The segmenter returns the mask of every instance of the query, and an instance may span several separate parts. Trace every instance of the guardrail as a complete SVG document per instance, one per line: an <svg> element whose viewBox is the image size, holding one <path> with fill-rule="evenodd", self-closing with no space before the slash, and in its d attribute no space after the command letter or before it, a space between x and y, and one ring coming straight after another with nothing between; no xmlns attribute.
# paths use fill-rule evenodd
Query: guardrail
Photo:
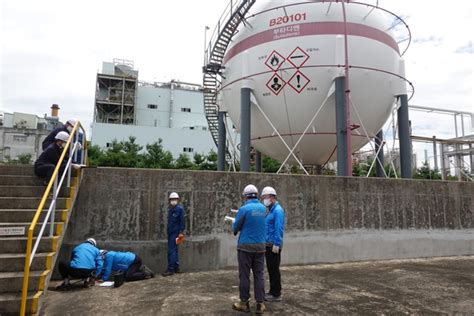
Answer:
<svg viewBox="0 0 474 316"><path fill-rule="evenodd" d="M54 220L56 205L56 201L65 179L67 187L70 187L71 181L71 171L73 159L83 165L87 160L87 150L86 133L80 122L77 122L73 128L51 178L47 186L34 217L27 231L27 241L23 282L20 313L22 316L26 314L26 308L30 268L35 256L37 249L49 220L50 223L49 237L54 236ZM45 204L50 195L51 189L53 189L51 202L39 233L33 247L33 233ZM63 173L59 176L60 169L69 149L69 156L66 164ZM83 148L83 153L78 153L81 147ZM78 133L81 128L82 134Z"/></svg>

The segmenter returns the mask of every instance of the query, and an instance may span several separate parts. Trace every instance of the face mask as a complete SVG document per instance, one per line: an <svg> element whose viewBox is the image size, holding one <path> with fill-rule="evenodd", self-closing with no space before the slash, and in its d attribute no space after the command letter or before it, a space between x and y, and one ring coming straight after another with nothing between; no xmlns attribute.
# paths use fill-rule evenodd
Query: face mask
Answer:
<svg viewBox="0 0 474 316"><path fill-rule="evenodd" d="M173 206L176 206L178 202L175 200L171 201L170 200L170 204Z"/></svg>
<svg viewBox="0 0 474 316"><path fill-rule="evenodd" d="M270 204L271 206L271 199L269 198L265 199L264 198L263 204L264 202L264 205L268 207Z"/></svg>
<svg viewBox="0 0 474 316"><path fill-rule="evenodd" d="M73 128L70 126L68 126L67 129L69 133L71 132Z"/></svg>

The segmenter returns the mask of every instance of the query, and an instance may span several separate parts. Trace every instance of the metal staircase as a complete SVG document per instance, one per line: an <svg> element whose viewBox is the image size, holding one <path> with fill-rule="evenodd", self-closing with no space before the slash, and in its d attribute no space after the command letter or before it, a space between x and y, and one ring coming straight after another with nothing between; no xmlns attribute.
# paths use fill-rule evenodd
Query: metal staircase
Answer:
<svg viewBox="0 0 474 316"><path fill-rule="evenodd" d="M205 50L205 54L203 70L203 84L204 106L206 117L212 137L218 147L218 116L219 106L217 103L217 95L221 84L222 72L224 68L222 64L223 59L228 46L232 38L241 22L245 23L245 16L251 7L255 2L255 0L231 0L229 4L224 11L213 33ZM229 162L231 157L229 152L226 147L226 157Z"/></svg>

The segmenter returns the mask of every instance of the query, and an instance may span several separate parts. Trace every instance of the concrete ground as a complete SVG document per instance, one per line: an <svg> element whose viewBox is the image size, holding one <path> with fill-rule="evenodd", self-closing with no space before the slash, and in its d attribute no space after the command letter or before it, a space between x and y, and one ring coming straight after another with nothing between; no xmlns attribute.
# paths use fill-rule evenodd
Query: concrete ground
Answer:
<svg viewBox="0 0 474 316"><path fill-rule="evenodd" d="M474 256L370 262L327 264L282 267L283 291L283 302L266 303L268 313L291 315L300 314L365 314L474 314ZM241 313L232 311L230 304L238 299L238 276L236 270L221 270L212 272L184 273L165 278L158 276L153 279L128 283L119 288L105 288L96 286L92 288L63 292L49 291L46 296L42 315L175 315L181 314L196 315L240 315ZM55 286L59 282L51 282L51 286Z"/></svg>

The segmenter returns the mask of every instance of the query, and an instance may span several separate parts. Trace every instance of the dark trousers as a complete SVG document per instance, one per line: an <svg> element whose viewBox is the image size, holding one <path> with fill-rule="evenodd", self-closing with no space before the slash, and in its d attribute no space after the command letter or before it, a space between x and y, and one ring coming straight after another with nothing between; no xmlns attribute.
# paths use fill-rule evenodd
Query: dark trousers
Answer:
<svg viewBox="0 0 474 316"><path fill-rule="evenodd" d="M269 293L275 296L281 296L281 281L280 268L279 270L281 259L281 248L278 254L272 252L272 247L266 247L266 254L265 252L267 270L269 275L270 289Z"/></svg>
<svg viewBox="0 0 474 316"><path fill-rule="evenodd" d="M238 250L239 283L240 298L242 301L246 301L250 299L250 270L252 270L254 279L254 294L256 302L263 302L265 297L264 282L264 269L265 253L259 253L247 252Z"/></svg>
<svg viewBox="0 0 474 316"><path fill-rule="evenodd" d="M179 270L179 261L178 250L178 246L176 243L176 238L178 237L178 233L168 234L168 266L167 270L171 272L175 272Z"/></svg>
<svg viewBox="0 0 474 316"><path fill-rule="evenodd" d="M68 278L80 279L84 279L93 276L94 269L87 269L75 268L71 267L65 262L61 261L60 263L59 261L58 268L60 273L63 279Z"/></svg>
<svg viewBox="0 0 474 316"><path fill-rule="evenodd" d="M142 260L137 254L134 261L129 267L126 272L125 278L127 282L141 280L145 279L146 275L145 271L140 271L142 264Z"/></svg>
<svg viewBox="0 0 474 316"><path fill-rule="evenodd" d="M35 165L34 170L37 177L44 178L48 181L50 180L56 167L56 165L52 164L43 164L39 165ZM64 163L60 168L58 176L58 180L59 182L61 176L64 171L65 167Z"/></svg>

